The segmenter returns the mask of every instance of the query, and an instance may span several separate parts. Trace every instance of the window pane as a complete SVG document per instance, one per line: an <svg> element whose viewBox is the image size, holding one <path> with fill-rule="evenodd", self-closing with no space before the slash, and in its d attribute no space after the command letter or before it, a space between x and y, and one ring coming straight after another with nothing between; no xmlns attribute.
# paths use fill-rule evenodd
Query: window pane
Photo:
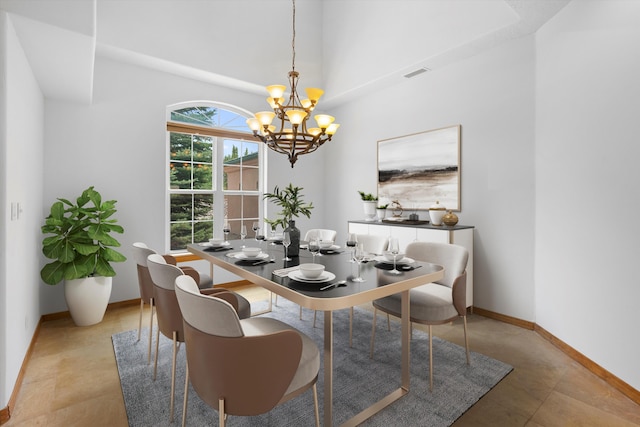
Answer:
<svg viewBox="0 0 640 427"><path fill-rule="evenodd" d="M242 208L242 196L238 195L225 195L225 219L232 220L241 218Z"/></svg>
<svg viewBox="0 0 640 427"><path fill-rule="evenodd" d="M171 229L171 237L170 250L177 250L186 248L186 245L192 242L192 222L182 222L180 223L172 223L170 227Z"/></svg>
<svg viewBox="0 0 640 427"><path fill-rule="evenodd" d="M171 222L182 221L191 221L193 208L192 207L192 194L171 194L170 199L170 211L171 213L170 218Z"/></svg>
<svg viewBox="0 0 640 427"><path fill-rule="evenodd" d="M212 126L213 121L218 113L217 108L213 107L199 106L194 107L189 107L171 112L171 120L186 123L191 123L202 126Z"/></svg>
<svg viewBox="0 0 640 427"><path fill-rule="evenodd" d="M193 220L202 221L213 221L213 206L214 198L213 194L195 194L194 197L194 211Z"/></svg>
<svg viewBox="0 0 640 427"><path fill-rule="evenodd" d="M225 139L224 142L224 165L229 164L240 165L240 155L242 147L241 141Z"/></svg>
<svg viewBox="0 0 640 427"><path fill-rule="evenodd" d="M195 162L212 164L213 157L212 150L213 139L210 137L205 137L198 135L193 135L193 161Z"/></svg>
<svg viewBox="0 0 640 427"><path fill-rule="evenodd" d="M237 166L233 166L225 165L223 168L223 190L240 190L241 182L240 184L241 176L241 168Z"/></svg>
<svg viewBox="0 0 640 427"><path fill-rule="evenodd" d="M259 200L258 196L250 196L246 195L248 196L243 196L243 219L257 219L259 212Z"/></svg>
<svg viewBox="0 0 640 427"><path fill-rule="evenodd" d="M242 167L242 190L247 191L257 191L259 187L259 170L256 168L252 168Z"/></svg>
<svg viewBox="0 0 640 427"><path fill-rule="evenodd" d="M196 221L194 224L194 231L193 242L205 242L209 240L209 239L213 237L213 221ZM188 243L192 243L190 240Z"/></svg>
<svg viewBox="0 0 640 427"><path fill-rule="evenodd" d="M191 152L192 140L191 135L187 134L178 133L172 132L170 135L170 146L171 160L191 160Z"/></svg>

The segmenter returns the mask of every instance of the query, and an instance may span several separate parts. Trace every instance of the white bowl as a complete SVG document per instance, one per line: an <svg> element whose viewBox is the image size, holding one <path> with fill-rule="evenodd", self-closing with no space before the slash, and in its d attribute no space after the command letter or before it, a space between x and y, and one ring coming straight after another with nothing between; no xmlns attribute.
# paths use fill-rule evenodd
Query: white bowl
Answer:
<svg viewBox="0 0 640 427"><path fill-rule="evenodd" d="M261 252L261 248L251 247L246 247L242 249L243 254L248 258L254 258L258 256Z"/></svg>
<svg viewBox="0 0 640 427"><path fill-rule="evenodd" d="M383 255L387 261L392 262L394 261L394 256L391 252L387 251L386 250L383 254ZM403 253L399 253L397 254L396 255L396 262L401 260L404 258L404 254Z"/></svg>
<svg viewBox="0 0 640 427"><path fill-rule="evenodd" d="M222 246L224 242L224 239L216 238L213 238L209 239L209 244L212 246Z"/></svg>
<svg viewBox="0 0 640 427"><path fill-rule="evenodd" d="M305 263L299 265L299 269L304 278L313 279L319 277L324 271L325 267L323 264Z"/></svg>
<svg viewBox="0 0 640 427"><path fill-rule="evenodd" d="M330 240L321 240L319 243L320 250L321 249L328 249L332 247L334 242Z"/></svg>

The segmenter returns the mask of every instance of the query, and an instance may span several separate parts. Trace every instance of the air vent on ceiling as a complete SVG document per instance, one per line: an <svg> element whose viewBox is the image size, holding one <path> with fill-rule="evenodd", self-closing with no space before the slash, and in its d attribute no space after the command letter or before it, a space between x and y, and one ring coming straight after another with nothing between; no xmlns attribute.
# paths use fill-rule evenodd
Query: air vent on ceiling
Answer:
<svg viewBox="0 0 640 427"><path fill-rule="evenodd" d="M405 78L411 78L426 72L429 71L430 71L430 69L425 67L423 67L404 75Z"/></svg>

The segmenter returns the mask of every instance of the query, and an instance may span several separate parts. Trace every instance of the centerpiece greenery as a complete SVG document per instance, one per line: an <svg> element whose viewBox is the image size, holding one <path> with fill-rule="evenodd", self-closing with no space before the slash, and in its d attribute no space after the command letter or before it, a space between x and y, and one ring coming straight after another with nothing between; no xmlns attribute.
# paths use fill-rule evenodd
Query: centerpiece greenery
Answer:
<svg viewBox="0 0 640 427"><path fill-rule="evenodd" d="M264 194L264 198L272 202L282 209L278 214L278 218L274 220L264 219L274 230L279 225L284 229L289 226L289 221L302 215L310 219L311 211L313 208L312 202L306 204L303 200L303 196L300 192L304 189L290 184L281 191L276 185L273 192Z"/></svg>
<svg viewBox="0 0 640 427"><path fill-rule="evenodd" d="M123 229L112 216L116 211L115 200L102 201L101 195L92 186L83 191L77 199L75 204L66 199L60 198L51 206L50 214L45 221L45 225L41 227L42 233L49 235L43 239L42 252L47 258L55 260L42 267L41 278L46 284L55 285L62 281L97 276L111 277L116 275L110 263L115 262L124 262L126 257L111 247L120 247L120 242L111 236L112 232L123 233Z"/></svg>

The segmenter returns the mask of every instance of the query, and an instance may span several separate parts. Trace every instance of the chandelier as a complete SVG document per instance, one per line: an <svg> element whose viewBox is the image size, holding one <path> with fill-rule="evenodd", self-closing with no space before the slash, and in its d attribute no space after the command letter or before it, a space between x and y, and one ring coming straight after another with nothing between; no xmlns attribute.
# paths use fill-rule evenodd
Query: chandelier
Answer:
<svg viewBox="0 0 640 427"><path fill-rule="evenodd" d="M295 69L295 0L292 0L293 6L292 70L288 73L290 88L289 100L286 104L284 96L286 87L282 85L271 85L266 87L269 94L267 101L274 111L263 111L255 113L255 117L247 119L247 123L254 135L267 145L270 149L288 156L292 169L299 155L311 153L318 149L321 145L330 140L340 125L333 123L334 117L324 114L318 114L314 116L318 127L308 127L307 121L324 91L317 88L305 88L307 98L301 100L297 92L299 74ZM276 118L276 124L272 124Z"/></svg>

